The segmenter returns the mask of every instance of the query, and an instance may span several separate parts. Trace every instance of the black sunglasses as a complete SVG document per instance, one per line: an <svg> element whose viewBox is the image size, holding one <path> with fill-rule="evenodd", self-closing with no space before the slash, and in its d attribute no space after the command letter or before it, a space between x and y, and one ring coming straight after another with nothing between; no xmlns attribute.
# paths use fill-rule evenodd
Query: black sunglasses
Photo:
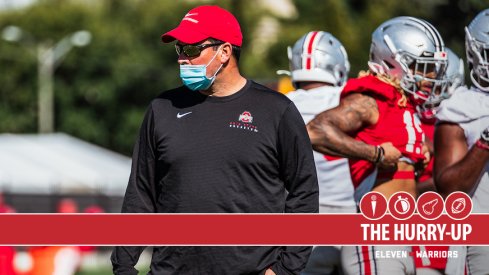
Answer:
<svg viewBox="0 0 489 275"><path fill-rule="evenodd" d="M217 43L205 44L195 45L189 44L185 45L181 45L177 43L176 45L175 43L175 48L178 55L179 55L183 52L187 57L194 57L200 55L200 54L204 49L209 47L214 46L222 45L224 43Z"/></svg>

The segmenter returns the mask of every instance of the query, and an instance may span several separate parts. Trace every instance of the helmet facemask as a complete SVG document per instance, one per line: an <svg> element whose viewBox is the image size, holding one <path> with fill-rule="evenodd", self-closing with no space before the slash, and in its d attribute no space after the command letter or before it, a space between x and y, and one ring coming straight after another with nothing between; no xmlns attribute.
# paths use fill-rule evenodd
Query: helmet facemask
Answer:
<svg viewBox="0 0 489 275"><path fill-rule="evenodd" d="M437 107L443 99L448 98L450 94L448 90L449 82L446 76L447 62L446 52L427 53L423 53L424 57L417 57L407 53L399 53L399 62L403 68L404 73L400 82L401 88L405 91L410 94L410 98L416 107L420 115L430 117L435 115Z"/></svg>
<svg viewBox="0 0 489 275"><path fill-rule="evenodd" d="M487 92L489 91L489 41L484 43L475 39L471 34L468 28L466 26L465 30L466 34L466 44L467 60L469 64L470 74L471 79L474 85L476 85L480 89Z"/></svg>
<svg viewBox="0 0 489 275"><path fill-rule="evenodd" d="M451 96L456 89L463 84L464 80L464 64L463 60L458 57L451 49L445 48L447 55L447 66L445 74L448 82L448 86L444 93L438 96L437 95L433 96L427 101L421 104L416 106L417 112L422 120L429 123L434 123L436 119L436 115L441 101Z"/></svg>

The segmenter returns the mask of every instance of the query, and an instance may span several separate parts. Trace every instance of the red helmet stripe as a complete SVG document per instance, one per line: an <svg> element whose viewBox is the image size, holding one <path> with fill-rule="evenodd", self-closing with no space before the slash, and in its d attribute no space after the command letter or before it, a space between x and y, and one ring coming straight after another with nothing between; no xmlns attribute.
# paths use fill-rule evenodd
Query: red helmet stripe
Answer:
<svg viewBox="0 0 489 275"><path fill-rule="evenodd" d="M309 41L308 40L306 55L306 64L305 69L310 70L312 67L311 62L312 64L312 55L313 47L315 40L316 37L318 33L319 32L316 31L312 32L312 35Z"/></svg>

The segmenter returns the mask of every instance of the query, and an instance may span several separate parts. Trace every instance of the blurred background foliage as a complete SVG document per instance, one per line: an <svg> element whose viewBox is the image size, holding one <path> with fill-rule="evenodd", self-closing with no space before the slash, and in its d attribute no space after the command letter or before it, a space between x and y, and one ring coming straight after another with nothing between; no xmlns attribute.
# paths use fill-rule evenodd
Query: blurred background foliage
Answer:
<svg viewBox="0 0 489 275"><path fill-rule="evenodd" d="M56 42L71 33L84 29L92 32L92 41L87 47L74 48L55 71L55 132L64 132L124 154L130 155L145 110L151 99L163 91L180 85L177 58L173 46L160 43L160 35L176 26L187 11L200 4L217 4L232 11L240 21L244 37L244 43L240 66L244 76L270 86L278 80L276 69L288 69L287 48L306 32L313 30L329 31L346 46L352 66L350 77L356 76L359 70L366 68L371 35L372 31L382 22L395 16L408 15L426 19L438 28L448 46L464 59L464 28L479 11L489 7L489 0L415 0L403 1L381 0L224 0L220 1L96 0L40 0L20 9L0 9L0 30L10 25L18 26L30 34L33 43ZM37 62L34 46L0 40L0 133L37 133Z"/></svg>

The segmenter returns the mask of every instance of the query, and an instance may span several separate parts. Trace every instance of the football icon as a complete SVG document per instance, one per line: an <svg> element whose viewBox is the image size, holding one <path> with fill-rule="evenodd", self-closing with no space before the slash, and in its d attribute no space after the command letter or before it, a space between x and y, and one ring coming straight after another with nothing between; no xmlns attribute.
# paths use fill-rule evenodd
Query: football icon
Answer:
<svg viewBox="0 0 489 275"><path fill-rule="evenodd" d="M463 192L457 191L447 196L445 203L445 208L446 212L451 218L456 220L460 220L464 219L468 217L472 211L473 205L472 201L469 195Z"/></svg>
<svg viewBox="0 0 489 275"><path fill-rule="evenodd" d="M457 214L462 213L460 212L464 211L466 204L466 200L463 198L458 198L453 202L452 207L452 213Z"/></svg>

